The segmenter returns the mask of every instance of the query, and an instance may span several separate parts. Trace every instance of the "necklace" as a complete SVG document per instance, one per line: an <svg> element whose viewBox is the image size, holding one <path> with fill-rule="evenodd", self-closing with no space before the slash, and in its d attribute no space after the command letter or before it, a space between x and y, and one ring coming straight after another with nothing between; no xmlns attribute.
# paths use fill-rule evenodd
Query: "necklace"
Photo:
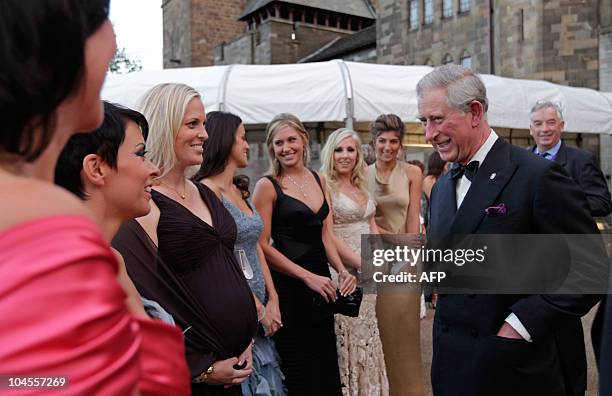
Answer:
<svg viewBox="0 0 612 396"><path fill-rule="evenodd" d="M303 181L302 184L298 184L289 174L286 175L289 180L299 189L305 199L307 197L307 193L303 189L308 186L309 182L306 172L304 171Z"/></svg>
<svg viewBox="0 0 612 396"><path fill-rule="evenodd" d="M347 195L352 197L355 202L360 203L361 201L360 193L361 193L357 188L351 185L347 186L345 184L344 189L344 191ZM342 187L341 190L342 192Z"/></svg>
<svg viewBox="0 0 612 396"><path fill-rule="evenodd" d="M184 183L183 184L183 193L181 193L176 189L168 184L162 181L161 184L169 188L175 192L181 199L185 200L186 198L186 184L184 179L183 178Z"/></svg>

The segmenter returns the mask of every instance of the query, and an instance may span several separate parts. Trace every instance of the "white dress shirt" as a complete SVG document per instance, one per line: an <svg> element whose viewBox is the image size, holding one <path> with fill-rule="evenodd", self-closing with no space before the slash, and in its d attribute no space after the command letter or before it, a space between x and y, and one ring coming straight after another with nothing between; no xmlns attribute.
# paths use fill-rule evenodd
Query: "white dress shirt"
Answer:
<svg viewBox="0 0 612 396"><path fill-rule="evenodd" d="M478 161L480 167L491 149L498 138L498 136L492 129L491 132L487 139L474 155L467 163L466 165L473 161ZM456 183L456 195L457 209L459 209L471 185L471 181L464 174ZM530 334L518 318L513 312L504 320L510 325L526 340L530 342L532 341Z"/></svg>

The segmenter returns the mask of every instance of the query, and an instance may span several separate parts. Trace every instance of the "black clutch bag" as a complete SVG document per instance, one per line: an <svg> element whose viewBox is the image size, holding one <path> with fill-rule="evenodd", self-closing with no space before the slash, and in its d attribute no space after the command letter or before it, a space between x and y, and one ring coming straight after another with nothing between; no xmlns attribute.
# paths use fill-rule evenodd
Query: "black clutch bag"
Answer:
<svg viewBox="0 0 612 396"><path fill-rule="evenodd" d="M337 289L337 298L335 302L326 302L321 295L318 294L313 297L312 311L313 319L320 320L331 316L334 314L340 314L351 317L358 317L361 303L363 296L363 289L358 286L352 294L346 296L342 296Z"/></svg>

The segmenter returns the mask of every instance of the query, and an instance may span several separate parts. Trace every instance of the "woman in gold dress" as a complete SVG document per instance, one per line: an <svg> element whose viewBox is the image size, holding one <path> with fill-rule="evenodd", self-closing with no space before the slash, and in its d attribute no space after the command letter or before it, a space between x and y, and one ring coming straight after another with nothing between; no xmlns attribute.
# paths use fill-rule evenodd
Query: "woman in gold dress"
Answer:
<svg viewBox="0 0 612 396"><path fill-rule="evenodd" d="M380 115L371 126L372 141L376 154L376 162L368 167L367 175L369 192L376 202L376 210L375 221L381 234L412 234L401 239L420 247L418 234L420 227L419 215L422 178L422 173L418 167L404 162L398 159L404 134L404 125L401 119L394 114ZM413 290L401 285L401 290L392 289L378 292L376 310L389 381L390 395L423 395L423 374L421 364L420 339L420 290Z"/></svg>

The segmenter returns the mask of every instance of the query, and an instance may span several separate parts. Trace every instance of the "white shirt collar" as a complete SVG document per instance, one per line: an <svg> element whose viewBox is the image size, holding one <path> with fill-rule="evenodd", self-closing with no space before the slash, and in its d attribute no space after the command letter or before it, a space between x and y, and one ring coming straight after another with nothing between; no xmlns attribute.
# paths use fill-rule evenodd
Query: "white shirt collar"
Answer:
<svg viewBox="0 0 612 396"><path fill-rule="evenodd" d="M474 155L468 162L468 164L473 161L479 161L479 167L481 166L489 152L498 138L498 135L491 129L490 133L488 137L484 143L478 150Z"/></svg>

